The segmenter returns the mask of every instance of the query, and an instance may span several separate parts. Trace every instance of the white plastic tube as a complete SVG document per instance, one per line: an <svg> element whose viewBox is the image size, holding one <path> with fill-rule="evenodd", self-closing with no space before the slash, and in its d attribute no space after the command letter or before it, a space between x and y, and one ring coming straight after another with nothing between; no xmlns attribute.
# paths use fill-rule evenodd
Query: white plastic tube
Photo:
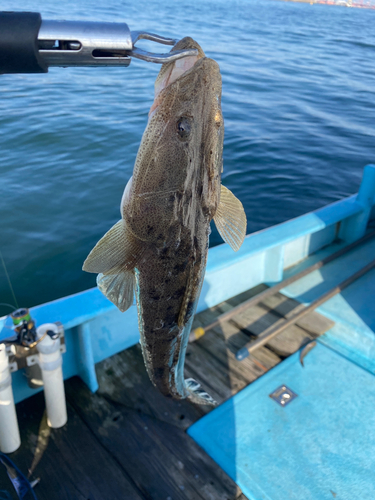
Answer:
<svg viewBox="0 0 375 500"><path fill-rule="evenodd" d="M42 373L48 425L53 428L58 428L63 426L67 421L67 415L65 395L62 368L62 357L60 351L60 339L53 340L47 335L36 345L39 352L39 363ZM51 323L41 325L37 329L37 339L41 339L49 329L57 333L58 329L56 325Z"/></svg>
<svg viewBox="0 0 375 500"><path fill-rule="evenodd" d="M0 451L4 453L11 453L18 449L21 443L12 389L11 380L12 382L9 366L8 358L4 344L0 344Z"/></svg>

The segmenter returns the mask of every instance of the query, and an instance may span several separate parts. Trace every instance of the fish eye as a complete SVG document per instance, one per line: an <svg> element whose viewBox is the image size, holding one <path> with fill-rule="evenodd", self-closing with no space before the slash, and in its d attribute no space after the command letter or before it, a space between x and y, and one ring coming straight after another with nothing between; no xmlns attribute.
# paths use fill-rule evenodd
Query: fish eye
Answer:
<svg viewBox="0 0 375 500"><path fill-rule="evenodd" d="M191 130L191 118L187 117L181 117L177 122L177 132L180 138L180 139L185 140L189 137Z"/></svg>

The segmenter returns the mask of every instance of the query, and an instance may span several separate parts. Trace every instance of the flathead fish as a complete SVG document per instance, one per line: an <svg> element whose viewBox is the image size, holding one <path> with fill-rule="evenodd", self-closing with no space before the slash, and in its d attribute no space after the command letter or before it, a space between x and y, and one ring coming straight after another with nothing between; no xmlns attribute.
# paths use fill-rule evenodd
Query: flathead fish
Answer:
<svg viewBox="0 0 375 500"><path fill-rule="evenodd" d="M86 259L83 270L99 274L97 280L99 289L123 312L131 306L135 292L144 361L151 381L164 395L179 399L188 398L196 404L216 404L194 379L184 379L184 359L189 335L204 277L209 243L210 223L213 218L221 236L236 252L242 244L246 231L246 218L241 202L221 183L224 125L221 107L221 77L218 63L206 57L200 46L190 38L184 38L172 49L198 48L198 56L191 56L163 65L155 83L155 98L137 156L132 177L126 186L121 203L121 220L114 225L97 244Z"/></svg>

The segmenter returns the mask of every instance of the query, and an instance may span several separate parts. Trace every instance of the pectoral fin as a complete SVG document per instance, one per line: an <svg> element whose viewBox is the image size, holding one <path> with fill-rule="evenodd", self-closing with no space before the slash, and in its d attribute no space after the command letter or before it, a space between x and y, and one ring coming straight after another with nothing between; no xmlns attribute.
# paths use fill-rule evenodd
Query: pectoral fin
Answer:
<svg viewBox="0 0 375 500"><path fill-rule="evenodd" d="M134 291L134 272L125 270L121 268L115 268L107 274L100 273L97 277L97 284L100 291L124 313L133 303Z"/></svg>
<svg viewBox="0 0 375 500"><path fill-rule="evenodd" d="M229 189L222 185L221 187L220 202L215 215L214 220L219 233L225 242L229 244L234 251L238 251L244 240L246 233L246 228L247 222L242 203L237 199Z"/></svg>
<svg viewBox="0 0 375 500"><path fill-rule="evenodd" d="M103 236L90 253L83 264L83 270L87 272L96 273L107 273L112 269L120 266L123 271L129 271L133 269L141 256L143 249L142 242L136 238L127 230L125 221L121 219Z"/></svg>

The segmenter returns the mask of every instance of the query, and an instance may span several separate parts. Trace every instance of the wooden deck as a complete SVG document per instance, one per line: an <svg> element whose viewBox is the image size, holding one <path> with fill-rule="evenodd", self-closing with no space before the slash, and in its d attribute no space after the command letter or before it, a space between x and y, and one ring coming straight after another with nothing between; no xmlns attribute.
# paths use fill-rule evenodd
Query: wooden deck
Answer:
<svg viewBox="0 0 375 500"><path fill-rule="evenodd" d="M68 411L68 424L61 429L53 430L48 428L44 412L44 402L42 392L17 405L22 445L11 457L24 473L32 479L41 478L34 491L40 500L247 500L237 486L185 432L189 426L212 408L198 407L186 401L175 401L162 397L151 384L145 371L140 346L136 345L100 363L96 366L100 389L93 395L77 376L65 382ZM233 354L248 341L283 316L287 315L300 304L277 293L258 305L237 315L224 325L216 327L187 348L186 376L195 378L220 403L239 391L296 350L308 339L314 338L331 327L333 323L316 313L312 313L261 348L251 357L239 363ZM266 288L262 285L196 316L194 327L210 323L218 315ZM6 484L0 472L0 485Z"/></svg>

